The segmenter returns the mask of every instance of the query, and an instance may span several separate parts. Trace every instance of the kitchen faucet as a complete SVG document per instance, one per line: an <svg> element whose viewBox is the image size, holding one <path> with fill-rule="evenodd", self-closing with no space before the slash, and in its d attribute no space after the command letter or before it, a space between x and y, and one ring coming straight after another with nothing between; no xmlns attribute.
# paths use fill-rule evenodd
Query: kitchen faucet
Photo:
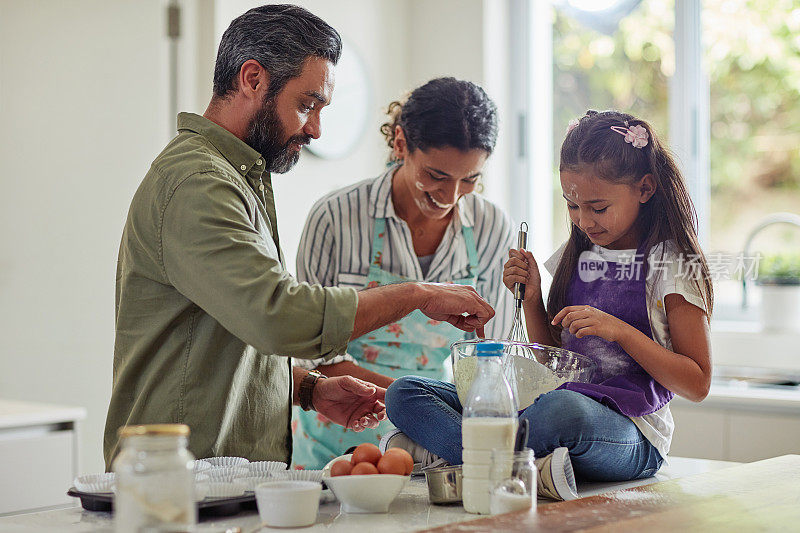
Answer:
<svg viewBox="0 0 800 533"><path fill-rule="evenodd" d="M767 216L750 232L745 242L743 257L747 256L751 245L756 235L769 226L782 223L794 225L800 228L800 215L786 212L778 212ZM747 309L747 276L743 274L742 279L742 309Z"/></svg>

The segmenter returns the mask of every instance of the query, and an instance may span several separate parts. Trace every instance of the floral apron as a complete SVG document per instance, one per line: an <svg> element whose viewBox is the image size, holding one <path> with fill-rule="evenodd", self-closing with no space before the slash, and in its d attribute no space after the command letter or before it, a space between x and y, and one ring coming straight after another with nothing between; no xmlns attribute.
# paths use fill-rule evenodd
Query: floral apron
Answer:
<svg viewBox="0 0 800 533"><path fill-rule="evenodd" d="M565 328L561 333L562 347L587 356L594 360L597 366L591 383L566 383L559 388L579 392L628 417L638 417L655 412L671 400L674 394L659 383L651 376L616 342L609 342L598 336L590 335L579 339ZM647 308L646 282L647 276L647 260L639 268L632 270L626 264L606 261L608 269L602 278L591 281L583 281L577 271L573 273L567 293L566 305L589 305L616 317L653 339ZM635 257L641 257L641 248Z"/></svg>
<svg viewBox="0 0 800 533"><path fill-rule="evenodd" d="M468 334L448 323L432 320L420 311L416 310L397 321L349 342L347 352L364 368L394 378L410 375L416 375L441 380L444 376L443 365L450 355L449 346L454 342L463 340ZM379 443L381 436L395 427L388 420L382 421L377 428L357 432L346 429L329 421L321 414L294 407L293 440L293 463L295 468L319 469L332 459L345 453L347 449L365 442ZM370 265L366 288L403 282L414 281L381 269L381 258L384 245L386 221L380 217L375 223ZM468 278L451 281L456 284L475 285L478 264L477 251L472 227L463 226L462 231L466 244L469 261Z"/></svg>

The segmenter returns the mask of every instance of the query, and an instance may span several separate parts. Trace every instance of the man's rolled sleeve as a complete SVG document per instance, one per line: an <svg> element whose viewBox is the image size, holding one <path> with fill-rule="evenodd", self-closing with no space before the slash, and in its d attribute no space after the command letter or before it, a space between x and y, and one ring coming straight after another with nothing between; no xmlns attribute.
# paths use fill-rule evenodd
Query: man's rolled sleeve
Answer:
<svg viewBox="0 0 800 533"><path fill-rule="evenodd" d="M353 288L325 287L326 294L323 326L321 338L321 350L323 354L333 356L345 353L348 343L353 332L356 310L358 302L357 292Z"/></svg>

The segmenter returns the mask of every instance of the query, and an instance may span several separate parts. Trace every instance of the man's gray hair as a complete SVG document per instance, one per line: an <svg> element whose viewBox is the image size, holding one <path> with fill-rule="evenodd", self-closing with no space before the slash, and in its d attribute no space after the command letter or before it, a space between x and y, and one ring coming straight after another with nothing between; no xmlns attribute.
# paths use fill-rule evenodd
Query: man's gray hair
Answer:
<svg viewBox="0 0 800 533"><path fill-rule="evenodd" d="M321 19L305 9L297 6L285 5L267 5L251 9L234 20L222 36L215 65L213 85L214 97L225 97L237 88L237 77L242 66L247 60L255 59L270 75L268 98L276 95L288 81L300 75L305 61L310 56L322 58L336 64L341 54L341 38L337 31Z"/></svg>

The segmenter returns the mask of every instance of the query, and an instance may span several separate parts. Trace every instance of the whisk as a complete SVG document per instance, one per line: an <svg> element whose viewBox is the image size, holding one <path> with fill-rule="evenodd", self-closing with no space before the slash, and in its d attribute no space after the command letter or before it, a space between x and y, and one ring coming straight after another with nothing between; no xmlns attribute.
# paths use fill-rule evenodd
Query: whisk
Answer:
<svg viewBox="0 0 800 533"><path fill-rule="evenodd" d="M511 328L507 336L507 340L517 342L528 343L527 334L524 327L522 317L522 307L525 291L525 284L521 283L515 283L514 288L515 309L514 316ZM522 222L518 234L517 249L524 249L527 245L527 236L528 226L526 222Z"/></svg>
<svg viewBox="0 0 800 533"><path fill-rule="evenodd" d="M506 337L508 341L528 343L528 335L522 322L522 302L525 298L525 283L514 283L514 320L511 324L511 329ZM525 248L528 244L528 225L524 221L519 227L519 232L517 235L517 248Z"/></svg>
<svg viewBox="0 0 800 533"><path fill-rule="evenodd" d="M515 396L515 399L518 398L517 386L517 378L514 363L515 357L519 357L532 358L531 350L524 345L529 343L526 330L523 323L522 312L522 307L525 291L525 284L515 282L514 291L515 307L513 321L509 332L506 338L509 342L506 346L505 350L504 365L504 372ZM522 222L518 234L517 249L527 248L527 236L528 226L526 222Z"/></svg>

